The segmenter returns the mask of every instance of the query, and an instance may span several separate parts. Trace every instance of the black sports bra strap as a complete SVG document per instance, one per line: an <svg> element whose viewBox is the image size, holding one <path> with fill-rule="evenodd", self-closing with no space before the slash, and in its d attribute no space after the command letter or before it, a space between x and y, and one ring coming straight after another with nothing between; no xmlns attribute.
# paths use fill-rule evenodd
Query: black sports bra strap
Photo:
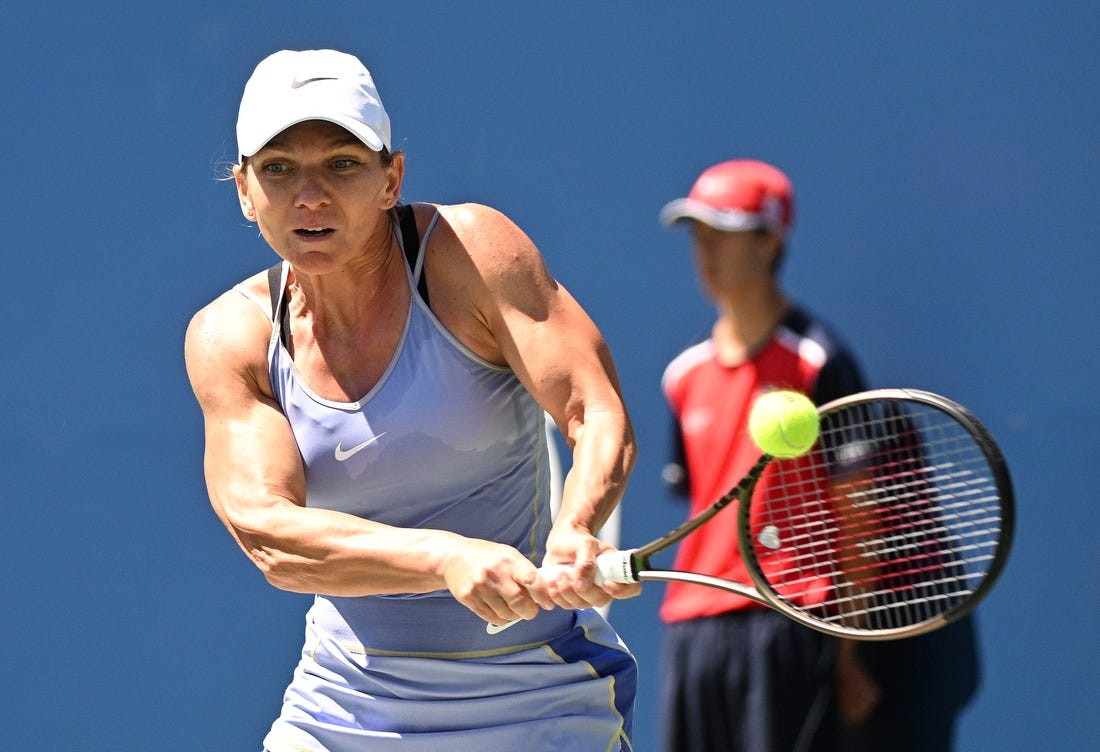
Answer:
<svg viewBox="0 0 1100 752"><path fill-rule="evenodd" d="M396 207L401 229L405 256L411 271L415 273L420 244L418 230L412 205L402 205ZM417 282L417 288L418 292L425 303L429 302L425 271L422 266Z"/></svg>
<svg viewBox="0 0 1100 752"><path fill-rule="evenodd" d="M267 273L269 292L271 301L272 321L278 319L277 310L281 297L282 261L267 269Z"/></svg>
<svg viewBox="0 0 1100 752"><path fill-rule="evenodd" d="M282 283L283 279L283 262L279 262L268 269L267 274L272 313L272 322L281 321L280 338L284 345L289 347L288 312L285 302L285 296Z"/></svg>

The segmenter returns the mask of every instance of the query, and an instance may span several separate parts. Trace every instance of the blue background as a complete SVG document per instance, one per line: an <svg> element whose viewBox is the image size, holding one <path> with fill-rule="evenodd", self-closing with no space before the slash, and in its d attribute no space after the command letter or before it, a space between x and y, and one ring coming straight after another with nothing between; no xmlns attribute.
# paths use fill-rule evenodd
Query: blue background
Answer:
<svg viewBox="0 0 1100 752"><path fill-rule="evenodd" d="M1098 282L1100 69L1093 44L1100 35L1100 12L1092 2L761 3L445 2L167 2L154 4L9 3L0 13L0 63L4 76L2 201L4 293L0 298L0 392L5 398L0 566L5 597L2 748L40 750L254 750L275 713L299 646L306 598L273 590L237 549L208 506L201 476L201 420L185 377L180 345L189 315L231 284L274 259L239 213L232 186L217 179L234 152L234 124L240 89L258 59L279 48L338 47L359 54L374 72L408 161L406 199L489 202L513 216L539 244L556 275L590 311L612 346L640 440L640 460L624 506L623 542L640 543L674 526L683 513L658 487L667 418L657 384L666 361L711 318L693 279L685 235L660 229L655 214L712 161L749 155L772 161L790 173L799 195L799 213L784 281L791 292L847 333L876 386L919 386L956 397L987 422L1010 460L1019 495L1018 541L1004 580L978 612L986 678L960 725L960 750L1097 748L1098 587L1095 579L1098 321L1093 295ZM636 750L654 750L658 586L612 610L613 620L642 662Z"/></svg>

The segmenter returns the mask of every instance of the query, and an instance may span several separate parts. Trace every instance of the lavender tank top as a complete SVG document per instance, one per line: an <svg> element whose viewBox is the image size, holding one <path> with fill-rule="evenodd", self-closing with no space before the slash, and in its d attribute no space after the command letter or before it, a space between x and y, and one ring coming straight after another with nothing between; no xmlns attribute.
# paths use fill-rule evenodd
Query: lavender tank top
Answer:
<svg viewBox="0 0 1100 752"><path fill-rule="evenodd" d="M390 363L379 382L356 402L327 401L313 392L299 374L281 338L281 311L289 267L284 263L268 353L271 387L291 426L304 463L308 506L340 511L397 527L438 529L513 546L537 565L541 564L551 523L551 472L544 413L510 369L487 362L457 340L434 315L416 290L425 248L439 218L437 212L420 243L417 260L406 276L412 297L404 330ZM495 636L487 635L484 623L443 589L425 594L383 595L349 598L318 595L306 620L352 655L367 652L464 655L500 651L544 641L571 628L573 612L553 610ZM400 241L401 229L395 222L394 231Z"/></svg>

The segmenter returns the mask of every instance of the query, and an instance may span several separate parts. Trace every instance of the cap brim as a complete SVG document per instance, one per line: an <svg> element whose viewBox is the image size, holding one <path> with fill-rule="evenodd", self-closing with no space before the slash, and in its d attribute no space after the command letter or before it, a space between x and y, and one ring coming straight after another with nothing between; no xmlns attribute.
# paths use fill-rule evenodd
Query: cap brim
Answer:
<svg viewBox="0 0 1100 752"><path fill-rule="evenodd" d="M255 154L280 133L297 124L312 120L331 122L344 128L353 134L369 148L374 151L381 151L385 146L383 139L372 129L352 117L330 116L319 116L314 113L293 118L265 136L254 137L247 143L239 143L239 158L251 157Z"/></svg>
<svg viewBox="0 0 1100 752"><path fill-rule="evenodd" d="M745 231L765 228L768 226L759 215L733 209L719 209L694 199L682 198L668 203L659 214L660 223L670 228L681 222L695 220L721 231Z"/></svg>

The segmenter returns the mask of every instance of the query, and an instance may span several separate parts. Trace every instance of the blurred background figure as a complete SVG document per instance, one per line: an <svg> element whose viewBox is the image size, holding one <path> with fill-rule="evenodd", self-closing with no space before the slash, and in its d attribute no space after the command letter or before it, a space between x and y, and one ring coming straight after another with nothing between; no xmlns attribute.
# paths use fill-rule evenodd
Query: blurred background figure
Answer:
<svg viewBox="0 0 1100 752"><path fill-rule="evenodd" d="M670 362L662 378L662 388L674 418L671 453L663 478L673 491L689 499L689 517L710 505L741 478L760 454L747 432L748 409L757 395L772 388L802 391L818 404L863 389L863 379L853 355L827 325L789 298L778 282L794 217L794 193L788 177L777 168L756 160L731 160L714 165L698 176L688 196L672 201L661 210L661 222L689 229L696 272L702 291L715 306L716 318L709 331ZM660 612L665 626L662 661L663 749L667 752L781 752L834 748L835 716L831 708L836 641L738 595L681 583L669 583ZM749 582L738 548L733 518L728 526L707 525L686 538L678 547L674 567Z"/></svg>

